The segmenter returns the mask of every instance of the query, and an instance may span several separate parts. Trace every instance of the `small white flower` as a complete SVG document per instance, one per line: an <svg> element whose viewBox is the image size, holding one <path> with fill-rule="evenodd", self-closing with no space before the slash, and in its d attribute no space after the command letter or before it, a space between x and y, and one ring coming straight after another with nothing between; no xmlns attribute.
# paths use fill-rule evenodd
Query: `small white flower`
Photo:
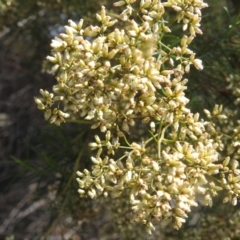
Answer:
<svg viewBox="0 0 240 240"><path fill-rule="evenodd" d="M52 48L58 48L63 46L64 45L62 40L58 38L56 38L52 40L51 45Z"/></svg>
<svg viewBox="0 0 240 240"><path fill-rule="evenodd" d="M193 62L194 66L199 70L203 70L203 67L202 60L198 59L194 59Z"/></svg>

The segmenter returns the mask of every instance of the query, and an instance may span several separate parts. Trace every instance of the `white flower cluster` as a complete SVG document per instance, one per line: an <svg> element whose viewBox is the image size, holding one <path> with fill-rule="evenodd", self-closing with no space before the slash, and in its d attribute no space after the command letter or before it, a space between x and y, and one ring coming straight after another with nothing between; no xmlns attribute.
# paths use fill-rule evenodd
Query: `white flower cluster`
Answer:
<svg viewBox="0 0 240 240"><path fill-rule="evenodd" d="M46 119L58 125L70 118L72 120L84 119L90 122L93 128L99 128L102 133L95 136L95 141L88 145L98 153L92 158L93 166L91 171L86 169L82 172L77 172L80 195L95 198L103 194L106 197L120 197L124 194L124 201L129 201L133 215L133 220L145 224L149 234L154 230L154 221L170 220L175 228L179 229L185 221L192 206L197 206L197 195L203 195L205 204L211 206L213 197L224 187L230 192L225 200L235 204L238 197L238 171L235 164L228 168L229 158L220 160L219 152L222 147L222 142L213 122L201 120L198 113L194 114L187 107L188 100L185 96L187 79L183 78L184 73L189 72L191 63L199 70L204 69L201 60L195 58L195 53L189 49L189 43L200 33L201 9L208 6L201 0L123 0L114 3L114 7L122 7L123 11L118 17L118 21L108 16L104 7L96 17L100 24L96 26L83 27L83 19L78 24L70 20L65 33L54 39L51 44L53 55L47 58L54 64L52 72L57 72L57 84L53 88L54 94L41 90L42 97L35 100L39 108L44 111ZM174 24L182 26L182 33L176 46L169 44L167 34L174 34ZM220 119L226 118L218 107L212 114ZM212 176L220 174L222 175L220 187ZM211 119L211 112L206 112Z"/></svg>

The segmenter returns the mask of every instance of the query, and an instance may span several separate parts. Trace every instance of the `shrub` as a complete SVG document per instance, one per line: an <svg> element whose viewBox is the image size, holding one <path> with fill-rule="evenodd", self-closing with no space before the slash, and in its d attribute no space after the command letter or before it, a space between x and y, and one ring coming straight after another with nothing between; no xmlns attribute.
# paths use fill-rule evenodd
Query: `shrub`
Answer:
<svg viewBox="0 0 240 240"><path fill-rule="evenodd" d="M176 229L180 228L194 207L201 205L212 206L214 197L218 195L223 198L223 202L230 202L235 206L239 198L240 190L239 161L240 130L237 119L237 112L227 106L223 108L222 104L217 104L211 109L205 109L201 113L195 112L187 105L192 103L186 95L192 80L188 83L186 76L193 65L198 71L203 69L202 61L195 57L195 52L188 47L201 31L200 26L202 11L208 5L200 0L171 0L162 2L157 0L124 0L113 3L115 7L121 7L120 14L107 13L104 6L96 17L100 25L84 27L82 18L77 24L71 20L63 33L51 40L52 54L46 58L53 64L51 73L56 75L57 84L53 86L53 93L40 89L41 97L34 98L38 108L44 112L45 119L57 125L67 122L85 123L91 125L95 135L89 146L96 153L91 157L92 168L77 171L80 197L99 198L120 211L116 212L120 227L125 218L133 224L125 227L130 229L137 222L146 226L147 232L151 234L159 222L172 225ZM239 101L238 74L228 76L224 81L230 81L229 89L236 98L236 105Z"/></svg>

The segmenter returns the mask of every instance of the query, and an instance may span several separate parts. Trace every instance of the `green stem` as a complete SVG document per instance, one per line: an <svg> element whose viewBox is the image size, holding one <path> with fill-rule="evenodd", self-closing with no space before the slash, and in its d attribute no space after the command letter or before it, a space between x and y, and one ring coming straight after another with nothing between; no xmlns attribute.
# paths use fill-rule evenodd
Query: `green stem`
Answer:
<svg viewBox="0 0 240 240"><path fill-rule="evenodd" d="M73 171L73 172L70 177L66 185L63 190L60 194L59 196L63 195L69 187L69 186L74 178L76 177L76 173L78 169L80 160L83 152L83 150L82 148L79 152L78 156L77 156ZM55 219L51 224L48 229L45 236L44 235L44 239L48 239L48 237L52 229L56 224L57 222L63 214L63 211L67 202L68 198L68 193L60 209L60 211Z"/></svg>
<svg viewBox="0 0 240 240"><path fill-rule="evenodd" d="M161 144L164 138L165 132L169 126L168 124L167 126L162 129L160 138L158 140L158 158L161 159Z"/></svg>

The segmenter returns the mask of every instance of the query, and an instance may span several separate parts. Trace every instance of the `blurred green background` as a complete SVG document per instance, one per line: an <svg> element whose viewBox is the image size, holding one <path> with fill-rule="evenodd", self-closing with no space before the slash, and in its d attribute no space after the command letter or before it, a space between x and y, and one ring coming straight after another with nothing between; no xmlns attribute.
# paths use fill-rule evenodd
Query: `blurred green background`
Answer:
<svg viewBox="0 0 240 240"><path fill-rule="evenodd" d="M78 199L75 171L89 166L89 152L87 146L88 140L95 134L87 125L67 124L60 127L53 126L45 122L42 114L37 108L33 100L34 96L38 96L40 88L51 90L55 78L41 70L47 67L45 60L46 56L50 54L50 43L52 38L63 31L68 19L77 21L81 18L85 18L85 24L95 24L95 13L99 11L102 5L113 11L112 0L38 0L0 0L0 187L0 240L14 235L16 239L114 239L122 239L112 227L111 215L100 201L96 202L88 199ZM197 37L191 47L203 61L205 68L202 72L192 70L188 76L189 80L187 95L191 100L189 106L193 111L202 113L203 108L211 108L216 104L223 104L234 108L232 92L227 88L228 84L226 80L231 75L240 75L240 0L206 0L210 7L203 11L202 29L204 34ZM176 233L169 231L163 239L186 239L180 231ZM224 207L219 218L227 220L234 210ZM205 209L197 212L203 216ZM199 236L199 239L211 239ZM128 239L138 239L133 237Z"/></svg>

